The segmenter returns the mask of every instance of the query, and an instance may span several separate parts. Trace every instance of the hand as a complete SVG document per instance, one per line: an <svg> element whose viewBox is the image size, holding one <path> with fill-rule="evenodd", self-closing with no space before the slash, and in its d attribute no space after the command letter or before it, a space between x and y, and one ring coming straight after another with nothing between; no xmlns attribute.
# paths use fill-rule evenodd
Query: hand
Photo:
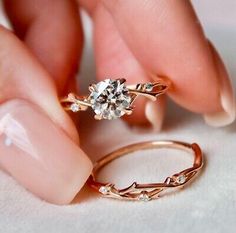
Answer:
<svg viewBox="0 0 236 233"><path fill-rule="evenodd" d="M83 44L82 29L76 2L65 0L58 1L40 0L5 0L5 6L6 12L15 30L15 35L2 27L0 31L0 99L1 103L0 112L0 136L1 140L0 149L0 165L28 189L45 200L59 204L69 203L80 189L91 172L92 165L89 159L77 145L79 140L75 127L60 105L57 96L66 94L75 81L71 79L77 70L77 64L80 59ZM117 78L125 77L129 83L147 82L159 75L170 77L173 85L169 92L170 97L178 104L194 112L203 114L207 123L216 126L221 126L231 123L235 118L235 106L232 88L223 64L215 49L206 39L189 1L175 0L138 0L134 1L130 0L121 1L109 0L100 1L92 0L80 0L79 5L88 11L94 21L94 43L97 73L97 79L101 80L108 76ZM130 124L150 124L156 129L160 129L164 115L165 100L162 96L157 102L146 102L138 104L132 116L128 118Z"/></svg>

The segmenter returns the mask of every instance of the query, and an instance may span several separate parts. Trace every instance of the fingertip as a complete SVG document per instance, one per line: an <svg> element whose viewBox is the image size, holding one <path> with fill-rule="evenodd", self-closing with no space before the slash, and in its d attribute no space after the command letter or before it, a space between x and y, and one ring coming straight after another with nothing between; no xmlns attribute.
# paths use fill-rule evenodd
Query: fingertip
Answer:
<svg viewBox="0 0 236 233"><path fill-rule="evenodd" d="M213 112L204 114L204 119L207 124L216 127L220 127L225 126L230 124L235 120L236 116L236 105L235 96L231 81L224 64L223 64L222 60L213 45L209 41L210 50L211 48L212 55L215 65L217 72L217 81L219 86L220 100L221 109L218 111Z"/></svg>
<svg viewBox="0 0 236 233"><path fill-rule="evenodd" d="M48 116L37 106L28 101L17 99L13 99L5 103L0 106L0 151L8 156L0 156L0 165L20 183L26 188L39 197L49 202L57 204L68 204L82 187L92 171L92 164L87 156L65 133L58 125L54 124Z"/></svg>
<svg viewBox="0 0 236 233"><path fill-rule="evenodd" d="M201 113L205 112L210 113L218 111L221 109L219 94L219 87L217 81L217 74L207 41L198 19L190 2L188 1L137 1L134 7L131 1L112 1L104 0L103 3L109 11L112 18L120 34L132 53L146 70L159 74L163 74L169 77L172 81L173 85L169 92L170 96L180 105L194 112Z"/></svg>

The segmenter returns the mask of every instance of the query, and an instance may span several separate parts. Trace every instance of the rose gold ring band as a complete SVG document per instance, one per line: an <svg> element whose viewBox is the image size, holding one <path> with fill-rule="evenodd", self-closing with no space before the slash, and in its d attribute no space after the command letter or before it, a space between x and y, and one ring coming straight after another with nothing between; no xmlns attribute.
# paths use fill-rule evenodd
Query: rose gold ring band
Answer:
<svg viewBox="0 0 236 233"><path fill-rule="evenodd" d="M61 103L65 110L75 112L85 111L90 108L95 112L94 118L97 120L107 119L110 120L119 118L125 115L129 115L133 113L134 107L134 103L137 97L142 97L147 98L154 101L161 95L165 93L168 89L170 85L170 81L166 79L162 78L154 82L146 83L140 83L133 85L126 85L126 79L106 79L95 84L91 84L88 89L90 93L85 96L78 96L70 92L66 97L61 99Z"/></svg>
<svg viewBox="0 0 236 233"><path fill-rule="evenodd" d="M91 176L89 177L88 182L89 185L105 197L115 198L120 199L126 200L143 201L148 201L152 199L158 198L160 193L167 189L182 187L188 183L199 171L203 165L203 156L200 147L195 143L190 144L185 142L164 140L165 141L152 141L142 142L126 146L108 154L96 162ZM192 167L188 168L177 173L169 177L167 177L163 183L159 183L139 184L135 182L129 186L125 188L121 189L117 189L114 184L110 183L102 183L96 180L96 175L100 169L112 161L118 158L127 154L132 153L136 151L150 149L157 149L160 148L170 148L182 150L186 151L190 153L194 156L194 161Z"/></svg>

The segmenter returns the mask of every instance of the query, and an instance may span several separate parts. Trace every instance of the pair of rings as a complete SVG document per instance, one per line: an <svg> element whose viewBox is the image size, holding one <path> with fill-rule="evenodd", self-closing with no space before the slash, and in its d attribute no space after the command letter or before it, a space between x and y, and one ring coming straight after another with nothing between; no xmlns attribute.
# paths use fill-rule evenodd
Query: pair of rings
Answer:
<svg viewBox="0 0 236 233"><path fill-rule="evenodd" d="M176 141L151 141L147 142L143 142L123 147L105 156L95 163L93 171L88 180L89 185L105 197L116 198L116 199L140 201L148 201L160 197L161 193L166 190L181 187L185 185L199 172L203 165L203 157L200 147L195 143L190 144L188 143ZM194 161L192 166L173 175L166 178L163 182L159 183L139 184L136 181L126 188L120 189L116 188L115 184L111 183L104 183L97 181L97 173L106 165L112 161L124 155L132 153L139 150L166 148L166 147L184 150L194 155ZM107 79L96 84L89 85L89 94L86 96L78 96L72 93L61 100L63 107L67 110L74 112L85 111L89 108L92 108L95 114L94 118L97 120L106 119L110 120L119 118L124 115L129 115L133 112L134 108L133 104L139 95L154 101L158 98L157 97L165 93L169 87L169 82L161 80L151 83L140 83L136 85L125 85L126 79L117 79L115 80Z"/></svg>

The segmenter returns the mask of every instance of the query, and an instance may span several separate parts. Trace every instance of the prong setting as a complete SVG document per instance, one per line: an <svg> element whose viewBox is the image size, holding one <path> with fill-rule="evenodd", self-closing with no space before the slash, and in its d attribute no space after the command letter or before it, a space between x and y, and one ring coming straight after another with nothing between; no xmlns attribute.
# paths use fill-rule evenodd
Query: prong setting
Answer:
<svg viewBox="0 0 236 233"><path fill-rule="evenodd" d="M133 111L133 108L131 106L130 108L126 108L125 111L125 112L127 115L131 115Z"/></svg>
<svg viewBox="0 0 236 233"><path fill-rule="evenodd" d="M94 114L94 119L98 120L102 120L102 116L97 114L95 116Z"/></svg>
<svg viewBox="0 0 236 233"><path fill-rule="evenodd" d="M96 91L96 85L94 84L90 84L88 88L90 92Z"/></svg>

